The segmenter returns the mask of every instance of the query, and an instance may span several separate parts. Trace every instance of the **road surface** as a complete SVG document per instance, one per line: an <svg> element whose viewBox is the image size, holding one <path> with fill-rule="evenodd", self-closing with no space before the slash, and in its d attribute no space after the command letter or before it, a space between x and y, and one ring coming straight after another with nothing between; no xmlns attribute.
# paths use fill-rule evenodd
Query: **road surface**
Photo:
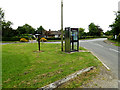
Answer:
<svg viewBox="0 0 120 90"><path fill-rule="evenodd" d="M115 76L118 77L118 59L120 59L120 54L119 56L120 52L120 47L114 46L110 44L108 44L102 41L107 40L106 38L98 38L100 39L86 40L81 40L80 42L80 46L84 47L90 51L92 51L103 63L107 65ZM120 64L119 67L120 69Z"/></svg>

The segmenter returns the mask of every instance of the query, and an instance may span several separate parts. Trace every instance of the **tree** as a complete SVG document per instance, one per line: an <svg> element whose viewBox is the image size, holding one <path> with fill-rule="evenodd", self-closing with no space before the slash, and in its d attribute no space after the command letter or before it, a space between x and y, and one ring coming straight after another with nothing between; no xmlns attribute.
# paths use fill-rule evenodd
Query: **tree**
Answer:
<svg viewBox="0 0 120 90"><path fill-rule="evenodd" d="M108 26L112 28L113 35L119 35L120 31L120 12L118 12L117 11L116 16L114 23L111 25Z"/></svg>
<svg viewBox="0 0 120 90"><path fill-rule="evenodd" d="M112 30L107 30L105 33L105 35L110 36L108 35L113 35L113 34Z"/></svg>
<svg viewBox="0 0 120 90"><path fill-rule="evenodd" d="M23 27L25 30L27 34L34 34L35 30L33 27L27 24L26 23Z"/></svg>
<svg viewBox="0 0 120 90"><path fill-rule="evenodd" d="M4 13L1 7L0 9L0 27L1 25L0 29L1 27L0 31L0 36L2 34L2 36L5 37L11 37L16 35L16 31L12 29L11 25L14 24L10 21L5 21L4 18ZM1 34L1 30L2 32Z"/></svg>
<svg viewBox="0 0 120 90"><path fill-rule="evenodd" d="M89 26L89 35L92 36L96 36L97 30L98 32L96 25L93 23L92 22Z"/></svg>
<svg viewBox="0 0 120 90"><path fill-rule="evenodd" d="M0 10L0 20L3 21L4 19L4 13L1 7Z"/></svg>
<svg viewBox="0 0 120 90"><path fill-rule="evenodd" d="M0 9L0 37L2 34L2 23L4 19L4 13L1 7ZM0 39L1 41L1 36Z"/></svg>
<svg viewBox="0 0 120 90"><path fill-rule="evenodd" d="M17 28L17 32L20 34L34 34L35 33L35 29L31 26L27 24L26 24L22 26L20 26Z"/></svg>
<svg viewBox="0 0 120 90"><path fill-rule="evenodd" d="M92 36L101 36L103 33L102 27L101 29L100 26L96 25L93 23L92 22L89 26L89 35Z"/></svg>
<svg viewBox="0 0 120 90"><path fill-rule="evenodd" d="M86 30L83 28L79 28L79 38L80 38L86 33L84 31Z"/></svg>
<svg viewBox="0 0 120 90"><path fill-rule="evenodd" d="M1 7L0 10L0 21L1 23L4 19L4 13Z"/></svg>
<svg viewBox="0 0 120 90"><path fill-rule="evenodd" d="M26 32L26 30L22 27L24 26L18 26L17 31L19 35L21 34L25 34Z"/></svg>
<svg viewBox="0 0 120 90"><path fill-rule="evenodd" d="M42 34L44 34L46 30L41 26L38 28L37 27L36 33L44 35Z"/></svg>
<svg viewBox="0 0 120 90"><path fill-rule="evenodd" d="M96 35L98 36L102 36L103 34L103 30L104 29L100 28L100 26L96 25L98 31L97 31Z"/></svg>
<svg viewBox="0 0 120 90"><path fill-rule="evenodd" d="M12 22L11 21L7 21L6 23L6 21L2 21L2 36L5 37L11 37L15 35L13 30L11 26L12 24Z"/></svg>

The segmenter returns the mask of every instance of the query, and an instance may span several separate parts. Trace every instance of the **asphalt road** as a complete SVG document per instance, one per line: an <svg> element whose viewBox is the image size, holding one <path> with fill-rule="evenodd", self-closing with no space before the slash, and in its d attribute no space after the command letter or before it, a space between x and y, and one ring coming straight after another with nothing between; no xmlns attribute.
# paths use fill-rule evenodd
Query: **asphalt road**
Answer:
<svg viewBox="0 0 120 90"><path fill-rule="evenodd" d="M110 44L108 44L102 41L106 40L106 38L99 38L101 39L86 40L81 40L80 42L80 46L84 47L90 51L92 51L102 62L108 66L113 74L117 77L118 77L118 72L119 74L118 69L120 70L120 64L118 68L118 59L120 59L120 47L114 46Z"/></svg>

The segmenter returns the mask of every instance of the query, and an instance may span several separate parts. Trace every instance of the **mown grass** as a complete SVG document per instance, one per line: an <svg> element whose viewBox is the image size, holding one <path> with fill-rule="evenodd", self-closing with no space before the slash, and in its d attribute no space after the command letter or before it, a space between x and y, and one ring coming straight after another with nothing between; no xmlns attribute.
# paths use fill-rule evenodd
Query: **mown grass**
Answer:
<svg viewBox="0 0 120 90"><path fill-rule="evenodd" d="M108 42L109 41L112 43L114 44L112 45L119 46L120 46L120 42L119 42L116 40L110 40L108 38Z"/></svg>
<svg viewBox="0 0 120 90"><path fill-rule="evenodd" d="M59 44L44 44L46 43L41 44L41 51L43 52L37 52L38 48L37 43L21 43L19 44L14 44L2 45L2 78L3 88L39 88L51 83L55 81L63 78L70 74L75 73L73 72L92 66L96 66L96 67L101 63L89 52L77 52L69 54L64 52L61 52L61 45Z"/></svg>

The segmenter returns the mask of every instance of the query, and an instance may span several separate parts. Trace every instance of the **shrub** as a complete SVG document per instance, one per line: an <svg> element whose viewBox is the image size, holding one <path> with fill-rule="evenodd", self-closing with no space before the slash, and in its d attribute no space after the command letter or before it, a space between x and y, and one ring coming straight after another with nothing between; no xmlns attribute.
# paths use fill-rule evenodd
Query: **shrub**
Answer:
<svg viewBox="0 0 120 90"><path fill-rule="evenodd" d="M61 40L61 38L45 38L48 40Z"/></svg>
<svg viewBox="0 0 120 90"><path fill-rule="evenodd" d="M120 32L117 38L117 39L120 43Z"/></svg>
<svg viewBox="0 0 120 90"><path fill-rule="evenodd" d="M21 38L24 38L28 40L33 39L34 40L36 39L32 36L34 35L26 34L22 34L18 36Z"/></svg>
<svg viewBox="0 0 120 90"><path fill-rule="evenodd" d="M21 37L20 42L28 42L28 40L24 38L22 38Z"/></svg>
<svg viewBox="0 0 120 90"><path fill-rule="evenodd" d="M48 39L42 38L41 37L40 41L46 42L47 40Z"/></svg>
<svg viewBox="0 0 120 90"><path fill-rule="evenodd" d="M112 35L110 36L108 36L109 41L110 40L114 40L114 36Z"/></svg>

